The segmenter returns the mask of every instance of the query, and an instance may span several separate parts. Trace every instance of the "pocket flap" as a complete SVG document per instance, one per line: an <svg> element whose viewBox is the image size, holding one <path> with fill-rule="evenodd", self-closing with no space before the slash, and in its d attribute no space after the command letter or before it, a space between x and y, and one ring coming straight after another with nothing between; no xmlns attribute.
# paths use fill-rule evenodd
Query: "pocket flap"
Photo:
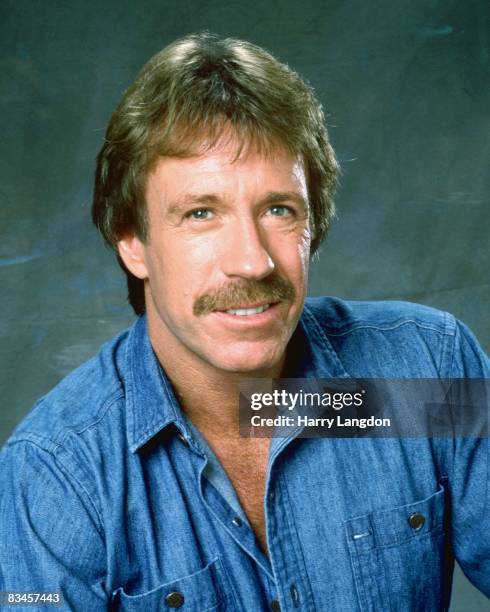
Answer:
<svg viewBox="0 0 490 612"><path fill-rule="evenodd" d="M220 559L216 558L203 569L195 573L161 585L150 591L141 594L129 595L124 591L123 587L118 588L113 595L113 604L116 609L132 612L151 612L155 610L162 611L176 609L175 604L172 608L169 602L178 600L182 601L178 607L184 610L190 610L203 612L213 610L226 600L226 592L223 587L223 571Z"/></svg>
<svg viewBox="0 0 490 612"><path fill-rule="evenodd" d="M375 548L391 546L416 537L420 537L438 528L442 528L444 519L444 487L440 485L438 491L425 499L412 503L385 510L380 510L344 521L350 546L357 552L367 551Z"/></svg>

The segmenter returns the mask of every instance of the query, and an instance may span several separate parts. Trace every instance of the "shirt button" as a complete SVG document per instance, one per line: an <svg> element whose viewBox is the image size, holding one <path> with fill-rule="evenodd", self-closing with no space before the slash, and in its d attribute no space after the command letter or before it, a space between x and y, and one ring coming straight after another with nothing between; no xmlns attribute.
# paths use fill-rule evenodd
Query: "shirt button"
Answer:
<svg viewBox="0 0 490 612"><path fill-rule="evenodd" d="M412 528L416 531L420 530L423 526L425 522L425 517L421 514L417 512L413 512L410 516L408 520L409 523Z"/></svg>
<svg viewBox="0 0 490 612"><path fill-rule="evenodd" d="M237 527L239 527L243 524L242 523L241 519L237 516L236 516L232 519L232 523Z"/></svg>
<svg viewBox="0 0 490 612"><path fill-rule="evenodd" d="M183 605L184 601L184 596L179 592L175 591L170 593L166 596L165 601L166 603L169 607L174 609L179 608Z"/></svg>
<svg viewBox="0 0 490 612"><path fill-rule="evenodd" d="M280 605L278 601L278 600L275 599L270 602L270 607L272 611L273 612L280 612Z"/></svg>
<svg viewBox="0 0 490 612"><path fill-rule="evenodd" d="M275 497L275 493L273 489L271 489L268 495L269 499L272 502L273 501Z"/></svg>

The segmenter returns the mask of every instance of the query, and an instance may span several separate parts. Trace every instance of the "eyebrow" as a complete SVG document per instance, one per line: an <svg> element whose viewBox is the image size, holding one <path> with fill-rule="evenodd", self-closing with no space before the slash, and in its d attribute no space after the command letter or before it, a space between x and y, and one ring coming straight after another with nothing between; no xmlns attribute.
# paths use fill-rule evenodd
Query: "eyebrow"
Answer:
<svg viewBox="0 0 490 612"><path fill-rule="evenodd" d="M190 206L197 205L208 206L213 205L217 205L223 202L222 198L215 194L204 194L200 195L192 194L186 194L186 195L170 204L167 210L168 215L180 214ZM294 202L301 206L307 211L308 204L300 193L293 191L286 191L280 192L272 191L265 194L260 200L260 204L278 204L290 201Z"/></svg>
<svg viewBox="0 0 490 612"><path fill-rule="evenodd" d="M282 203L287 201L291 201L296 203L302 206L307 210L307 202L300 193L293 191L287 191L283 192L270 192L261 200L265 204L275 204Z"/></svg>
<svg viewBox="0 0 490 612"><path fill-rule="evenodd" d="M196 195L192 194L187 194L180 199L170 203L166 213L169 215L174 215L182 212L192 205L216 205L221 202L221 198L217 195L211 194Z"/></svg>

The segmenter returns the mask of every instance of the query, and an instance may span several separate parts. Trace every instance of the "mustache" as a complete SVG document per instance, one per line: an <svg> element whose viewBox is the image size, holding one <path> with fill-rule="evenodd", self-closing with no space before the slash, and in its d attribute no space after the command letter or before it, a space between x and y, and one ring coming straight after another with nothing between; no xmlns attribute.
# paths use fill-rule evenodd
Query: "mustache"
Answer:
<svg viewBox="0 0 490 612"><path fill-rule="evenodd" d="M234 282L208 293L204 294L195 300L193 307L193 313L197 316L207 314L217 310L222 311L237 307L244 304L262 302L294 301L296 294L294 287L290 281L279 276L272 276L260 280L254 279Z"/></svg>

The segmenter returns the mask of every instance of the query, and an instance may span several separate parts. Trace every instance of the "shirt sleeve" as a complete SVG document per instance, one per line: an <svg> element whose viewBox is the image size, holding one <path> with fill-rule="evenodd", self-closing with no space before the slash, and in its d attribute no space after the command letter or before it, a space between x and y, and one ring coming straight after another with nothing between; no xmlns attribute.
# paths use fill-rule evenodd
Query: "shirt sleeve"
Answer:
<svg viewBox="0 0 490 612"><path fill-rule="evenodd" d="M58 610L89 610L96 612L107 610L107 599L103 588L105 576L105 549L102 532L93 506L82 486L57 459L54 454L29 441L17 441L9 444L0 454L0 592L60 593L63 597L62 606L16 605L15 610L45 610L51 607Z"/></svg>
<svg viewBox="0 0 490 612"><path fill-rule="evenodd" d="M452 475L450 479L452 542L456 560L469 580L488 597L490 597L490 478L489 461L490 457L489 424L490 363L488 357L478 343L471 331L464 324L457 322L452 367L452 378L486 379L484 385L477 387L478 391L469 395L483 403L487 429L482 437L466 438L459 437L454 439L454 449Z"/></svg>

